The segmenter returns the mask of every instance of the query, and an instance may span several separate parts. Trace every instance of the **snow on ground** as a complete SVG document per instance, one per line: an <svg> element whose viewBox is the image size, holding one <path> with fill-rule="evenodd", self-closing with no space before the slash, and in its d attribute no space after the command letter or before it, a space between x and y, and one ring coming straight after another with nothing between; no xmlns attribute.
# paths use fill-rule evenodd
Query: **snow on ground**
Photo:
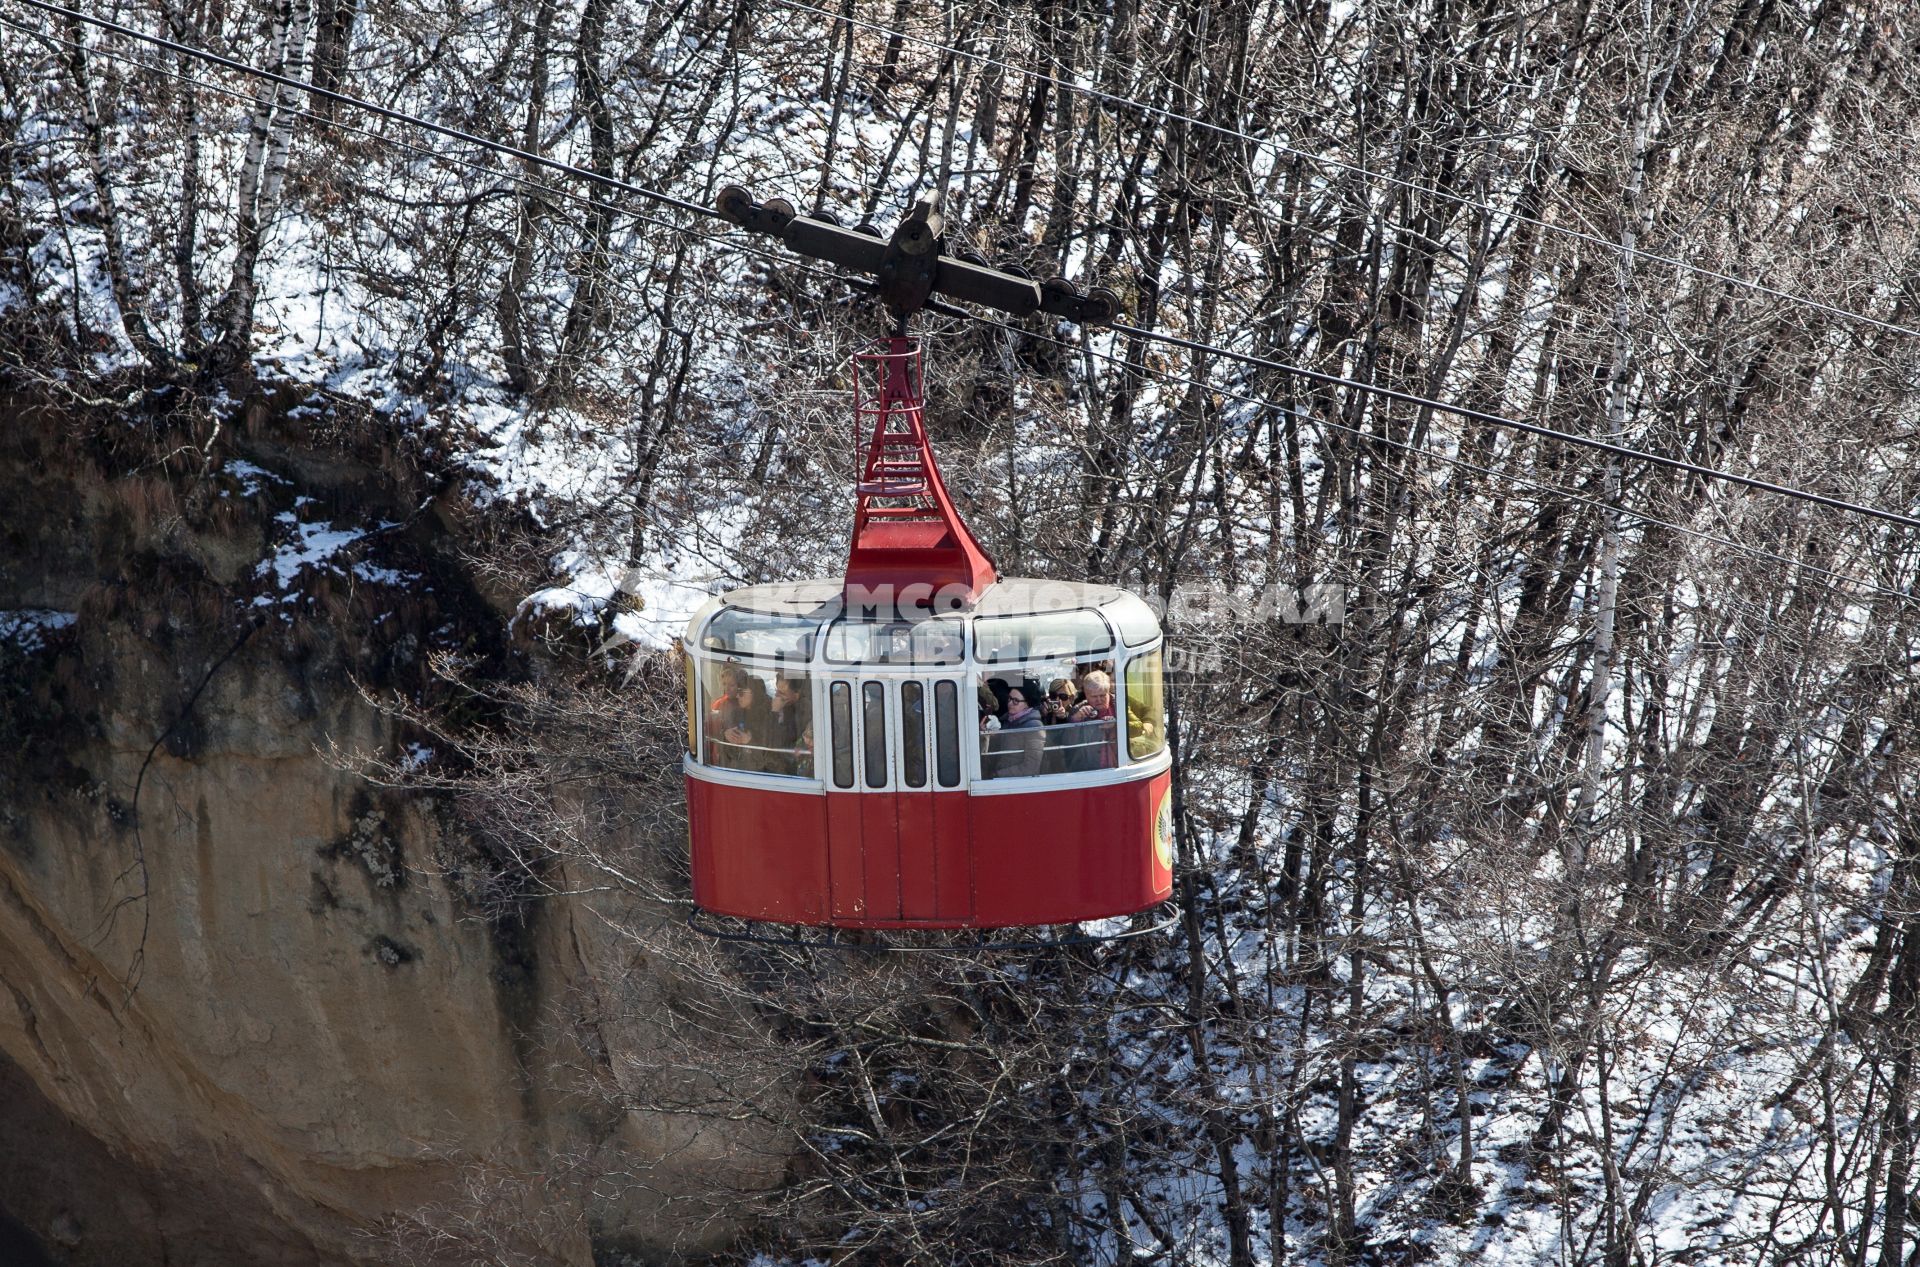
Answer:
<svg viewBox="0 0 1920 1267"><path fill-rule="evenodd" d="M241 459L230 459L222 470L237 482L240 497L256 497L271 484L285 485L291 482L285 477Z"/></svg>
<svg viewBox="0 0 1920 1267"><path fill-rule="evenodd" d="M1572 1099L1551 1172L1522 1158L1550 1093L1553 1057L1502 1031L1476 1002L1448 1001L1452 1023L1487 1041L1471 1065L1475 1179L1485 1190L1470 1226L1456 1225L1409 1198L1458 1147L1449 1122L1452 1071L1417 1037L1356 1067L1363 1107L1356 1130L1358 1206L1374 1240L1402 1237L1444 1261L1502 1266L1568 1261L1590 1246L1599 1209L1600 1149L1611 1135L1611 1160L1645 1199L1641 1244L1650 1261L1686 1254L1694 1264L1756 1262L1759 1246L1811 1235L1813 1203L1773 1224L1778 1195L1799 1181L1818 1146L1804 1106L1775 1100L1826 1025L1830 990L1798 958L1719 961L1706 970L1663 973L1630 1013L1600 1018L1613 1037L1613 1064ZM594 371L614 406L550 408L512 391L489 330L454 339L436 383L407 385L422 315L367 280L403 276L418 263L378 216L351 226L352 240L322 212L290 206L277 218L259 273L256 368L262 380L360 402L446 443L454 474L477 504L519 507L558 536L547 582L524 597L520 613L558 616L649 648L668 646L711 592L744 572L735 548L752 527L751 489L705 502L694 524L653 524L642 508L639 558L601 510L621 503L639 460L625 393L659 326L646 316ZM91 368L102 376L134 362L101 261L105 245L80 174L28 161L12 180L20 200L67 208L61 231L41 237L29 252L36 291L0 291L0 305L64 301L101 340ZM806 204L824 147L825 111L748 63L736 88L746 107L735 135L696 137L715 177ZM275 516L270 550L253 571L263 590L252 602L291 620L304 582L321 573L397 587L419 578L368 559L393 523L345 524L314 518L311 499ZM1313 1084L1340 1060L1340 1028L1313 1025L1244 1049L1220 1041L1212 1072L1241 1109L1284 1108L1282 1087ZM1151 1030L1115 1030L1128 1079L1115 1093L1179 1131L1198 1132L1184 1093L1199 1072L1181 1054L1155 1069L1164 1048ZM1199 1264L1226 1260L1217 1178L1195 1166L1156 1176L1147 1189ZM853 223L894 134L868 101L844 118L830 206ZM1296 1248L1322 1229L1308 1217L1325 1186L1316 1160L1338 1121L1334 1097L1311 1090L1299 1101L1293 1181L1306 1194L1285 1234ZM751 377L737 335L703 338L689 375L690 399L744 401ZM0 611L0 640L30 653L76 620L70 611ZM1409 975L1374 974L1365 1004L1422 1032ZM1513 991L1483 959L1484 945L1463 937L1437 950L1484 973L1469 996L1480 1001ZM910 136L877 198L883 215L904 203L924 162ZM1829 975L1857 968L1866 930L1854 924L1832 937L1814 930ZM1273 950L1255 929L1238 930L1217 951L1251 977ZM737 290L764 265L754 256L708 252L717 288ZM289 481L254 464L233 459L223 469L241 496L254 497ZM661 242L629 224L619 245L621 270L657 266ZM1538 946L1546 931L1524 921L1479 930L1489 944ZM1397 911L1376 906L1362 932L1384 945L1399 931ZM230 156L245 115L236 109L210 143L210 160ZM1139 393L1141 414L1178 407L1180 393L1149 383ZM52 119L26 124L24 141L73 143ZM1030 435L1015 458L1025 469L1046 470L1049 456ZM1885 858L1841 858L1834 869L1884 876ZM434 180L454 193L492 182L469 170ZM1167 988L1160 976L1140 973L1126 983L1137 994ZM1710 671L1684 644L1675 653L1685 675ZM1249 1175L1269 1161L1247 1145L1240 1160ZM1096 352L1121 353L1118 335L1093 339ZM1430 927L1460 926L1434 907ZM1535 368L1523 355L1511 371L1522 378ZM433 753L416 747L405 760L424 764ZM560 310L566 292L541 297ZM754 1267L785 1267L763 1254Z"/></svg>
<svg viewBox="0 0 1920 1267"><path fill-rule="evenodd" d="M251 601L255 608L279 609L282 620L292 620L291 610L304 600L302 581L310 573L324 571L366 582L396 587L420 580L416 574L381 566L354 557L363 543L399 525L385 520L370 526L342 528L325 521L302 521L297 512L313 504L313 498L299 497L294 509L277 514L274 522L279 544L255 566L254 575L268 587Z"/></svg>
<svg viewBox="0 0 1920 1267"><path fill-rule="evenodd" d="M8 642L22 652L31 653L44 649L50 634L74 626L77 618L76 613L47 609L24 608L0 611L0 641Z"/></svg>

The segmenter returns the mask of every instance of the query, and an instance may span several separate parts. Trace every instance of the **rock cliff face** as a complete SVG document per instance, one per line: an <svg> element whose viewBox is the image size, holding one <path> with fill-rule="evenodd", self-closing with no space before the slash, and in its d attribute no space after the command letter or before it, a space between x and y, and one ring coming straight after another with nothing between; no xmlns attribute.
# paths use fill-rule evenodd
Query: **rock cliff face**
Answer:
<svg viewBox="0 0 1920 1267"><path fill-rule="evenodd" d="M502 616L452 559L445 516L399 461L305 446L263 407L228 442L232 456L190 476L134 473L114 449L119 422L18 407L0 458L0 760L0 1208L62 1264L391 1262L406 1255L391 1238L413 1211L476 1201L492 1206L502 1261L586 1264L596 1237L654 1256L711 1245L729 1231L667 1214L669 1196L699 1190L741 1142L720 1131L693 1136L609 1107L586 1051L609 1041L645 1044L645 1033L588 1034L568 1002L621 952L573 901L524 902L510 918L478 918L438 860L459 852L452 819L431 799L369 787L336 753L395 753L401 736L355 685L405 683L430 647L496 639ZM629 1169L672 1155L640 1195L587 1196L554 1177L553 1159L611 1152Z"/></svg>

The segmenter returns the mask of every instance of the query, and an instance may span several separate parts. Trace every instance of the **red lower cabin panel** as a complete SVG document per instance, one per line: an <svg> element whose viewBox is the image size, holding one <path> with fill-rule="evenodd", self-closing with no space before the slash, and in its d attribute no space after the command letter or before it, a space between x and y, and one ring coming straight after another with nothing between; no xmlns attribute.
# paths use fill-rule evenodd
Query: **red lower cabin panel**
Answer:
<svg viewBox="0 0 1920 1267"><path fill-rule="evenodd" d="M837 906L845 904L840 901L842 889L851 882L860 884L862 896L853 903L860 909L863 921L892 922L901 919L901 847L894 793L887 792L857 793L830 793L828 800L846 799L856 804L861 831L862 874L856 879L837 867L831 877Z"/></svg>
<svg viewBox="0 0 1920 1267"><path fill-rule="evenodd" d="M964 925L972 919L974 910L973 865L970 849L970 797L964 793L936 793L931 798L933 828L936 845L934 856L934 913L936 922Z"/></svg>
<svg viewBox="0 0 1920 1267"><path fill-rule="evenodd" d="M937 856L942 846L934 831L935 799L941 794L906 792L893 795L898 833L897 851L899 908L895 917L905 919L936 919L939 915L936 894ZM949 797L964 801L964 793L947 793ZM964 838L959 847L964 851Z"/></svg>
<svg viewBox="0 0 1920 1267"><path fill-rule="evenodd" d="M1171 894L1171 871L1156 854L1153 835L1160 800L1170 786L1170 776L1164 775L1113 785L1030 794L970 797L977 920L983 927L1065 923L1141 911L1163 901Z"/></svg>
<svg viewBox="0 0 1920 1267"><path fill-rule="evenodd" d="M689 777L687 783L694 901L703 909L758 920L797 924L827 923L828 882L826 798L816 793L779 792L726 786Z"/></svg>
<svg viewBox="0 0 1920 1267"><path fill-rule="evenodd" d="M869 927L1002 927L1073 922L1148 909L1170 896L1172 878L1166 857L1154 847L1155 818L1170 783L1167 774L1101 787L983 796L957 792L787 792L687 780L695 902L709 911L771 922Z"/></svg>
<svg viewBox="0 0 1920 1267"><path fill-rule="evenodd" d="M862 808L858 796L816 796L822 807L827 833L817 846L825 854L830 853L830 866L820 875L821 899L833 913L830 923L855 926L867 917ZM708 847L723 850L742 849L745 842L724 838L716 838L706 843ZM792 841L793 847L812 849L815 843L796 829ZM838 888L831 887L831 875L843 877Z"/></svg>

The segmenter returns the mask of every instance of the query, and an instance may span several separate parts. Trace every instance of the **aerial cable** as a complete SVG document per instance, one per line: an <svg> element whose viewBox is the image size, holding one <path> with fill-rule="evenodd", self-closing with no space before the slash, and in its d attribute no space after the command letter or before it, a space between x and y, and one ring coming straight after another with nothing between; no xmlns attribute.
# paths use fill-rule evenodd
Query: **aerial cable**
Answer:
<svg viewBox="0 0 1920 1267"><path fill-rule="evenodd" d="M1660 263L1842 319L1864 323L1890 333L1920 338L1920 330L1786 291L1758 281L1603 237L1590 231L1556 223L1459 194L1432 189L1413 180L1375 171L1356 163L1300 149L1169 108L1157 106L1052 75L1030 67L893 28L871 20L841 15L802 0L773 0L783 6L911 42L932 50L967 58L1109 104L1143 112L1264 147L1276 153L1400 187L1642 259Z"/></svg>
<svg viewBox="0 0 1920 1267"><path fill-rule="evenodd" d="M702 217L720 218L713 208L491 139L215 53L67 7L52 0L19 0L20 3L144 42L288 88L422 128L456 140L475 145L546 168L574 175L611 189Z"/></svg>
<svg viewBox="0 0 1920 1267"><path fill-rule="evenodd" d="M1631 507L1615 505L1598 498L1514 472L1503 471L1415 444L1409 440L1369 432L1350 424L1306 414L1274 400L1221 387L1174 371L1140 367L1121 356L1012 325L942 304L942 314L966 319L1024 337L1036 338L1165 382L1197 387L1237 402L1299 416L1313 424L1347 433L1361 439L1384 442L1410 454L1482 474L1505 483L1513 483L1601 510L1621 513L1636 521L1796 569L1816 573L1852 591L1877 594L1909 602L1920 602L1920 595L1888 587L1753 544L1680 524Z"/></svg>
<svg viewBox="0 0 1920 1267"><path fill-rule="evenodd" d="M1109 320L1103 322L1118 332L1198 353L1214 355L1340 387L1606 452L1611 456L1639 460L1700 476L1920 529L1919 518L1626 446L1338 375ZM126 36L188 55L238 72L318 94L387 117L590 180L656 202L739 223L762 232L775 232L759 223L744 223L739 217L533 153L341 93L308 85L302 81L107 20L85 15L49 0L22 0L28 5L50 12L67 15ZM785 221L802 221L836 238L853 234L808 218L788 215ZM746 197L748 213L756 215L773 204L754 204ZM685 229L660 220L662 227ZM779 0L784 4L799 4L802 0ZM508 173L497 173L506 179L519 179Z"/></svg>
<svg viewBox="0 0 1920 1267"><path fill-rule="evenodd" d="M1104 325L1120 333L1197 353L1213 355L1331 385L1603 452L1615 458L1633 459L1764 492L1800 499L1831 509L1873 517L1920 531L1920 518L1644 450L1344 376L1255 355L1117 321L1110 313L1117 300L1098 288L1078 298L1060 278L1044 287L989 270L999 281L975 294L970 278L964 286L946 276L958 263L935 248L932 294L944 294L1025 317L1040 309L1090 325ZM866 272L874 272L881 247L880 240L795 214L780 199L758 204L743 188L731 187L721 192L718 203L727 219L754 231L780 238L796 251ZM915 306L925 306L925 288Z"/></svg>
<svg viewBox="0 0 1920 1267"><path fill-rule="evenodd" d="M1077 351L1135 373L1144 373L1164 382L1194 386L1239 402L1301 416L1311 423L1350 434L1362 440L1383 441L1414 456L1432 460L1605 511L1616 511L1642 523L1822 577L1851 592L1876 594L1908 602L1920 602L1918 596L1743 541L1683 525L1628 506L1616 506L1601 499L1517 473L1500 470L1434 450L1407 440L1369 432L1351 424L1301 413L1273 400L1228 389L1168 370L1149 369L1084 342L1077 344L1040 332L1026 329L953 305L933 301L926 304L929 312L992 327L1010 334L1041 340L1070 351ZM817 277L864 288L857 280L801 264L803 270Z"/></svg>
<svg viewBox="0 0 1920 1267"><path fill-rule="evenodd" d="M1869 516L1907 528L1920 529L1920 518L1653 452L1481 410L1290 363L1231 350L1169 334L1115 322L1111 325L1115 332L1286 373L1314 382L1370 393L1383 398L1604 452L1614 457L1642 461L1699 476L1778 495L1799 499L1835 510Z"/></svg>

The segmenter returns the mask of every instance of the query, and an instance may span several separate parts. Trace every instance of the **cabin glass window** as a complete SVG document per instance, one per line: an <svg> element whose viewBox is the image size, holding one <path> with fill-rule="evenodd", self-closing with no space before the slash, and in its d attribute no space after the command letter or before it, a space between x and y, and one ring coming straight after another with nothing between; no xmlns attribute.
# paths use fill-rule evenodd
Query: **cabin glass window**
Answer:
<svg viewBox="0 0 1920 1267"><path fill-rule="evenodd" d="M958 736L957 684L951 681L941 681L934 684L935 698L936 772L939 786L946 788L957 787L961 781Z"/></svg>
<svg viewBox="0 0 1920 1267"><path fill-rule="evenodd" d="M699 709L697 683L697 673L694 659L683 652L681 657L683 664L685 680L685 700L687 716L686 751L698 762L700 753L698 735Z"/></svg>
<svg viewBox="0 0 1920 1267"><path fill-rule="evenodd" d="M850 686L844 682L833 682L830 687L830 709L832 728L833 760L833 783L838 788L849 789L854 786L853 759L853 729Z"/></svg>
<svg viewBox="0 0 1920 1267"><path fill-rule="evenodd" d="M777 672L769 666L739 661L705 661L701 666L701 727L689 723L689 740L698 743L700 728L706 737L698 757L702 764L752 773L813 778L811 699L811 679L802 672Z"/></svg>
<svg viewBox="0 0 1920 1267"><path fill-rule="evenodd" d="M1001 617L980 617L974 622L975 658L985 664L1006 664L1037 660L1056 660L1111 652L1113 635L1098 611L1081 610Z"/></svg>
<svg viewBox="0 0 1920 1267"><path fill-rule="evenodd" d="M811 660L817 624L812 618L751 612L740 608L722 607L708 625L701 639L701 648L713 654L804 665Z"/></svg>
<svg viewBox="0 0 1920 1267"><path fill-rule="evenodd" d="M863 702L862 726L864 745L865 777L866 786L873 789L884 788L887 782L886 752L885 685L879 682L866 682L862 686Z"/></svg>
<svg viewBox="0 0 1920 1267"><path fill-rule="evenodd" d="M1158 649L1129 661L1126 672L1126 703L1128 750L1132 760L1141 760L1158 754L1166 746L1166 728L1162 660L1161 653Z"/></svg>
<svg viewBox="0 0 1920 1267"><path fill-rule="evenodd" d="M1110 661L1065 661L983 673L977 684L981 778L986 779L1092 772L1117 765L1116 709ZM1045 667L1049 672L1033 673L1035 667Z"/></svg>
<svg viewBox="0 0 1920 1267"><path fill-rule="evenodd" d="M900 744L903 780L907 788L923 788L926 784L925 717L924 685L916 681L907 681L900 684Z"/></svg>
<svg viewBox="0 0 1920 1267"><path fill-rule="evenodd" d="M957 619L865 623L841 618L830 624L826 637L825 658L836 664L917 665L952 665L961 663L964 653L964 625Z"/></svg>

